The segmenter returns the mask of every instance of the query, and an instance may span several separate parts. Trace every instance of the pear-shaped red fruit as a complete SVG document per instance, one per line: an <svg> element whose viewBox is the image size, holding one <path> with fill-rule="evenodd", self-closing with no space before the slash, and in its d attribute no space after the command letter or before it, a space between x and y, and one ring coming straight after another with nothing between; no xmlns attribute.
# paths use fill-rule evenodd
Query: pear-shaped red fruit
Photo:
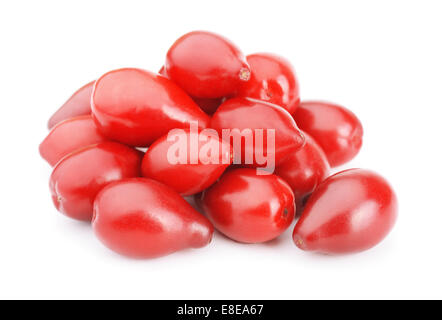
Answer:
<svg viewBox="0 0 442 320"><path fill-rule="evenodd" d="M168 187L154 180L143 178L134 178L120 181L107 186L98 194L94 203L94 213L92 224L94 232L104 245L117 253L134 258L152 258L166 255L187 248L198 248L206 246L211 240L213 232L213 227L207 219L195 210L177 193Z"/></svg>
<svg viewBox="0 0 442 320"><path fill-rule="evenodd" d="M293 240L298 247L304 250L330 254L351 253L366 250L374 246L384 239L393 227L397 216L397 198L392 188L386 180L376 173L368 170L358 169L350 169L338 173L323 181L312 194L307 202L301 217L295 227L293 234Z"/></svg>
<svg viewBox="0 0 442 320"><path fill-rule="evenodd" d="M288 228L293 220L295 207L293 192L285 181L275 175L263 172L259 169L248 168L230 169L213 185L202 193L201 197L195 197L197 207L201 207L217 229L228 237L238 242L251 243L265 242L276 238Z"/></svg>
<svg viewBox="0 0 442 320"><path fill-rule="evenodd" d="M219 98L235 94L239 89L242 83L248 81L250 77L250 68L242 52L232 43L227 39L219 35L210 32L200 31L194 31L184 35L177 40L168 51L165 66L165 70L160 73L165 74L193 97L206 98Z"/></svg>
<svg viewBox="0 0 442 320"><path fill-rule="evenodd" d="M344 107L331 103L312 101L301 102L294 114L294 118L300 129L310 135L320 146L326 155L329 163L332 168L343 164L349 161L355 157L359 151L362 145L363 135L363 128L361 123L354 113Z"/></svg>
<svg viewBox="0 0 442 320"><path fill-rule="evenodd" d="M184 196L195 194L202 191L214 183L231 163L233 156L232 149L229 143L219 138L217 132L212 129L206 129L200 132L196 131L184 130L177 129L160 138L148 149L143 159L142 166L142 173L144 177L152 178L165 184Z"/></svg>
<svg viewBox="0 0 442 320"><path fill-rule="evenodd" d="M58 162L54 168L50 180L50 189L54 205L59 211L69 217L79 220L90 221L92 217L93 209L93 202L98 192L108 183L126 178L139 177L142 157L142 152L121 144L113 142L103 142L82 148L68 155Z"/></svg>
<svg viewBox="0 0 442 320"><path fill-rule="evenodd" d="M211 128L215 129L223 139L232 143L235 155L235 163L267 168L271 170L274 165L280 163L285 157L301 148L305 142L305 138L288 112L282 108L276 105L262 101L246 98L234 98L226 101L220 106L212 117L211 122Z"/></svg>
<svg viewBox="0 0 442 320"><path fill-rule="evenodd" d="M201 110L189 96L180 88L167 78L144 70L132 68L127 68L108 72L97 80L92 96L92 115L100 131L110 139L133 146L147 146L170 130L176 128L188 128L191 122L196 122L201 129L207 127L209 120L209 116Z"/></svg>
<svg viewBox="0 0 442 320"><path fill-rule="evenodd" d="M299 83L297 79L292 65L288 60L278 55L267 53L256 53L246 57L252 71L250 80L243 83L237 96L248 97L266 101L281 106L291 114L296 110L300 102Z"/></svg>

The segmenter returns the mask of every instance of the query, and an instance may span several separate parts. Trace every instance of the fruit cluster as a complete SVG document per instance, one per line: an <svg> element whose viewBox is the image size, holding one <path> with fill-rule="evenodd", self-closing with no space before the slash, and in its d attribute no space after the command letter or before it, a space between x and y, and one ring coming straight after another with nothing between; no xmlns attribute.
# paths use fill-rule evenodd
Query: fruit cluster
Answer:
<svg viewBox="0 0 442 320"><path fill-rule="evenodd" d="M265 242L277 238L299 217L293 232L293 241L300 249L332 254L356 252L371 248L382 240L393 227L397 214L397 201L393 190L386 180L374 172L361 169L349 169L330 176L330 168L344 164L356 156L362 144L363 128L357 117L346 108L330 103L300 101L299 85L292 66L286 59L274 54L260 53L245 57L235 45L221 36L208 32L197 31L186 34L177 40L168 51L165 63L158 73L132 68L113 70L80 88L50 119L48 125L50 132L40 146L40 155L54 168L50 180L50 189L55 207L69 218L91 222L95 234L109 248L123 255L140 258L159 257L182 249L203 247L210 242L215 229L234 241L249 243ZM185 200L185 196L194 198L194 207Z"/></svg>

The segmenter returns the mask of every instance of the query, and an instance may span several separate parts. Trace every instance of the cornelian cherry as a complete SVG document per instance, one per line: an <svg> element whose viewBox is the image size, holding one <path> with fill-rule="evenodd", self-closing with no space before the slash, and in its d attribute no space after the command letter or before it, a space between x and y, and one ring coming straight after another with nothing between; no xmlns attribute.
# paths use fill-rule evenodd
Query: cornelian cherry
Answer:
<svg viewBox="0 0 442 320"><path fill-rule="evenodd" d="M187 92L192 96L200 98L219 98L232 95L236 93L243 82L247 82L250 78L250 68L244 56L236 46L224 37L210 32L200 31L195 31L186 34L181 37L172 45L167 54L165 66L165 74Z"/></svg>

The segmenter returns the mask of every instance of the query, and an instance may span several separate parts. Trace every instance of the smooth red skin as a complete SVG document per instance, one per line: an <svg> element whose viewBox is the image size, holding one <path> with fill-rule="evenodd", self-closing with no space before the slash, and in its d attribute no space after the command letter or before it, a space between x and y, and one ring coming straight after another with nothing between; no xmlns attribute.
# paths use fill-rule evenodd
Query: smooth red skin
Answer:
<svg viewBox="0 0 442 320"><path fill-rule="evenodd" d="M39 146L39 150L41 155L51 166L55 166L63 157L83 147L93 144L103 142L107 140L98 130L91 116L87 115L64 120L53 127L47 136Z"/></svg>
<svg viewBox="0 0 442 320"><path fill-rule="evenodd" d="M131 68L110 71L97 80L92 97L92 114L98 128L109 139L124 143L133 146L143 147L148 146L157 139L165 134L170 130L176 128L188 128L190 121L196 121L201 129L207 127L210 119L194 102L186 93L171 81L164 77L144 70Z"/></svg>
<svg viewBox="0 0 442 320"><path fill-rule="evenodd" d="M205 159L197 157L198 163L192 164L190 159L191 149L191 135L188 130L183 130L182 135L186 142L185 146L187 151L187 164L171 164L167 157L169 148L173 145L177 143L176 140L167 141L167 135L157 140L147 151L142 162L142 176L151 178L163 183L184 196L192 195L202 191L214 183L231 163L233 158L233 152L229 143L224 141L220 138L214 139L203 131L198 135L206 137L207 141L199 141L197 148L199 156L201 148L207 148L210 146L217 149L219 153L216 163L204 164Z"/></svg>
<svg viewBox="0 0 442 320"><path fill-rule="evenodd" d="M209 115L212 115L217 109L225 100L225 98L203 98L191 97L194 101L203 111ZM158 73L163 76L167 78L169 78L167 74L164 66L162 66Z"/></svg>
<svg viewBox="0 0 442 320"><path fill-rule="evenodd" d="M202 205L204 211L217 230L235 241L247 243L257 243L264 242L274 239L283 233L289 226L293 220L295 207L293 193L288 184L276 175L257 175L256 169L242 168L227 171L218 182L204 191L197 203Z"/></svg>
<svg viewBox="0 0 442 320"><path fill-rule="evenodd" d="M246 129L275 129L275 160L276 164L280 163L283 159L303 146L304 142L304 137L291 116L286 110L276 105L248 98L234 98L226 101L219 107L211 119L211 128L216 129L222 138L222 129L237 129L241 130ZM244 165L245 154L254 154L254 152L259 150L252 145L245 145L246 138L242 141L241 154L236 150L238 158L240 156ZM265 137L263 145L264 150L268 149ZM253 166L259 166L255 160ZM255 141L255 136L252 131L253 141ZM235 137L240 134L234 133ZM261 149L260 154L263 154ZM270 149L268 154L270 155Z"/></svg>
<svg viewBox="0 0 442 320"><path fill-rule="evenodd" d="M302 215L295 227L293 234L293 240L298 247L307 251L315 251L328 254L354 253L366 250L374 246L384 239L393 227L397 217L397 198L389 183L383 178L372 171L360 169L350 169L338 173L325 180L315 191L308 200Z"/></svg>
<svg viewBox="0 0 442 320"><path fill-rule="evenodd" d="M292 115L300 103L299 83L296 77L294 69L290 62L286 59L278 55L267 53L255 53L246 57L252 71L250 80L243 83L237 96L244 97L249 97L269 102L280 106L287 110Z"/></svg>
<svg viewBox="0 0 442 320"><path fill-rule="evenodd" d="M319 144L325 153L331 167L335 167L343 164L349 161L355 157L362 146L363 128L361 123L354 113L344 107L330 103L310 101L311 102L302 102L295 113L294 118L299 127L304 131L313 137L315 141Z"/></svg>
<svg viewBox="0 0 442 320"><path fill-rule="evenodd" d="M241 84L250 78L250 69L243 54L235 45L225 38L219 35L213 33L201 31L194 31L186 34L178 39L169 50L167 54L165 66L165 71L168 76L172 80L192 96L202 98L219 98L235 94L238 90Z"/></svg>
<svg viewBox="0 0 442 320"><path fill-rule="evenodd" d="M192 208L184 199L171 189L154 180L142 178L134 178L112 183L107 186L98 194L94 203L94 214L92 222L93 230L102 243L112 250L123 255L135 258L152 258L162 256L187 248L198 248L206 246L211 240L213 233L213 227L209 220Z"/></svg>
<svg viewBox="0 0 442 320"><path fill-rule="evenodd" d="M330 173L330 167L324 153L317 143L307 134L304 133L306 141L304 147L288 156L281 164L277 166L274 173L279 176L290 185L297 201L297 208L302 207L302 202L303 198L313 192L316 188Z"/></svg>
<svg viewBox="0 0 442 320"><path fill-rule="evenodd" d="M88 83L79 89L58 109L51 117L48 122L48 129L52 129L55 125L67 119L79 116L85 115L89 115L91 112L91 97L95 80Z"/></svg>
<svg viewBox="0 0 442 320"><path fill-rule="evenodd" d="M89 146L72 153L62 159L54 168L50 180L50 190L54 204L57 210L69 217L77 220L90 221L92 217L93 209L93 201L98 192L108 183L126 178L139 177L142 156L142 152L133 149L124 145L113 142L103 142L98 144Z"/></svg>

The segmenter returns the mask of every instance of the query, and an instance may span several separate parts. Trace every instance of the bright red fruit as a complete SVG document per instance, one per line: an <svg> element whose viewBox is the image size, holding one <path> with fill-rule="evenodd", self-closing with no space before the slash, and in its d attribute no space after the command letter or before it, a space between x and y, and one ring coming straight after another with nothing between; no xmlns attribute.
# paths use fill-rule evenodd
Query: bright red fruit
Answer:
<svg viewBox="0 0 442 320"><path fill-rule="evenodd" d="M94 203L94 213L92 224L95 234L107 247L116 252L128 256L138 258L150 258L162 256L186 248L199 248L208 244L211 240L213 232L213 227L207 219L196 211L181 197L171 189L154 180L142 178L133 178L109 184L98 194Z"/></svg>
<svg viewBox="0 0 442 320"><path fill-rule="evenodd" d="M254 98L276 104L282 107L292 114L296 109L300 102L299 87L299 83L296 77L293 67L288 60L278 55L267 53L259 53L246 56L251 69L251 77L249 81L243 83L237 96Z"/></svg>
<svg viewBox="0 0 442 320"><path fill-rule="evenodd" d="M394 192L386 180L374 172L361 169L350 169L336 174L325 180L314 192L308 200L302 215L295 227L293 234L293 240L298 247L304 250L333 254L358 252L369 249L379 243L391 231L397 216L397 200Z"/></svg>
<svg viewBox="0 0 442 320"><path fill-rule="evenodd" d="M140 69L127 68L112 71L107 73L97 80L92 97L92 111L93 117L100 131L108 138L133 146L147 146L170 130L176 128L187 128L190 122L196 121L201 129L207 127L209 118L182 89L166 78Z"/></svg>
<svg viewBox="0 0 442 320"><path fill-rule="evenodd" d="M213 33L201 31L194 31L186 34L177 40L168 51L165 66L165 72L171 80L172 80L192 96L202 98L219 98L236 93L242 83L249 80L250 76L250 69L244 56L235 45L223 37Z"/></svg>
<svg viewBox="0 0 442 320"><path fill-rule="evenodd" d="M147 151L143 159L142 166L142 172L143 176L154 179L163 183L182 195L191 195L202 191L214 183L231 163L233 156L230 144L219 138L217 132L213 130L206 129L199 133L186 130L178 130L174 133L171 132L170 138L166 135L156 141Z"/></svg>
<svg viewBox="0 0 442 320"><path fill-rule="evenodd" d="M79 116L85 115L89 115L91 112L91 97L95 80L78 89L53 115L52 115L48 122L48 128L50 129L60 122L67 119Z"/></svg>
<svg viewBox="0 0 442 320"><path fill-rule="evenodd" d="M233 141L233 146L237 164L240 159L242 164L252 164L256 166L271 166L271 160L274 159L276 164L280 163L287 156L302 147L304 142L304 138L293 119L287 111L276 105L248 98L233 98L223 103L211 118L211 127L217 131L221 137L223 129L229 129L234 141L241 141L241 152L239 152L239 143L236 147Z"/></svg>
<svg viewBox="0 0 442 320"><path fill-rule="evenodd" d="M330 167L323 151L309 135L304 133L306 141L305 145L299 150L288 156L281 164L276 167L275 173L286 181L290 186L294 192L297 203L297 207L301 207L302 199L314 191L317 186L329 175Z"/></svg>
<svg viewBox="0 0 442 320"><path fill-rule="evenodd" d="M312 101L310 102L302 102L295 113L294 118L301 129L313 137L313 138L321 147L326 155L330 165L334 167L344 164L354 158L359 151L362 145L363 129L362 125L356 116L349 110L341 106L329 103Z"/></svg>
<svg viewBox="0 0 442 320"><path fill-rule="evenodd" d="M118 143L110 142L103 142L98 144L86 147L72 153L62 159L54 168L50 180L50 189L54 204L59 211L68 216L75 219L89 221L91 220L93 209L93 202L96 195L104 186L110 182L127 178L140 176L140 169L142 153L131 148Z"/></svg>
<svg viewBox="0 0 442 320"><path fill-rule="evenodd" d="M101 142L106 141L105 137L99 132L91 116L87 115L64 120L53 127L48 135L39 146L39 150L42 157L52 166L53 166L66 155L82 147Z"/></svg>
<svg viewBox="0 0 442 320"><path fill-rule="evenodd" d="M287 183L274 174L258 175L256 169L246 168L227 170L218 182L203 192L202 197L198 202L202 204L203 209L216 228L228 237L239 242L254 243L269 241L277 237L287 229L293 220L295 207L293 193Z"/></svg>

